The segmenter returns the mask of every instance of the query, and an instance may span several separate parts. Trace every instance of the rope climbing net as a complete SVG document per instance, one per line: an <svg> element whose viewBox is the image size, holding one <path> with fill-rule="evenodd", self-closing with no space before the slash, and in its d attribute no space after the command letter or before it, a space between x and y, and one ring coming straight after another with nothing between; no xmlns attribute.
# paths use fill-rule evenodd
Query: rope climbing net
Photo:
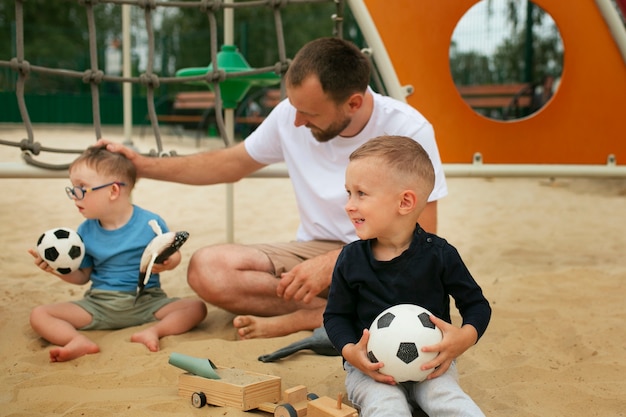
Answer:
<svg viewBox="0 0 626 417"><path fill-rule="evenodd" d="M84 149L62 149L44 146L36 141L25 98L25 87L31 73L37 73L80 80L90 86L93 121L96 140L103 138L100 107L100 87L103 82L139 84L146 90L147 113L154 133L157 148L149 153L154 156L166 156L163 147L155 104L155 92L161 85L204 82L211 86L217 97L222 97L220 84L231 78L248 77L260 74L274 73L282 78L291 62L286 52L283 28L283 11L288 4L321 3L335 3L336 13L331 16L333 23L333 36L342 37L343 26L344 0L254 0L243 2L232 2L221 0L175 1L141 0L77 0L85 8L89 39L89 68L78 70L31 65L25 55L24 20L24 0L15 0L15 56L8 60L0 60L0 67L8 67L17 74L15 93L19 111L27 137L17 142L1 139L0 144L19 147L25 162L30 165L51 170L66 170L69 164L50 164L34 158L42 152L80 154ZM210 33L210 60L212 64L204 74L182 77L160 77L155 70L155 34L153 22L157 8L194 9L207 16ZM219 66L218 57L218 17L228 10L234 13L237 9L263 7L271 9L276 33L278 58L274 65L237 71L227 71ZM137 76L111 75L105 73L98 60L97 30L94 7L98 4L127 5L138 9L144 20L147 43L145 70ZM231 132L227 132L224 120L222 100L215 100L216 123L221 137L227 147L234 143Z"/></svg>

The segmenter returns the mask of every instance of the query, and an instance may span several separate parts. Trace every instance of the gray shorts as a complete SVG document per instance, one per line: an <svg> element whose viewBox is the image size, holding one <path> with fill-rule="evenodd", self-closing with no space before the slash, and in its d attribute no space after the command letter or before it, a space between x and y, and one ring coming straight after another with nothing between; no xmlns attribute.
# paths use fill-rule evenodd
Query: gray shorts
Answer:
<svg viewBox="0 0 626 417"><path fill-rule="evenodd" d="M78 330L104 330L125 328L139 325L157 320L154 315L162 307L177 300L177 298L169 298L161 288L151 288L145 290L134 306L135 294L123 292L91 289L86 292L82 300L71 301L80 306L92 316L92 322Z"/></svg>

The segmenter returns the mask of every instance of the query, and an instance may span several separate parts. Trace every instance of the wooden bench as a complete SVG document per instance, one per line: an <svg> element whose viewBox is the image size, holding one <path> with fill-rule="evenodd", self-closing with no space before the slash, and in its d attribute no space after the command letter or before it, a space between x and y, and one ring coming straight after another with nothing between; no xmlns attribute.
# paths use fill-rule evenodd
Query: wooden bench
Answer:
<svg viewBox="0 0 626 417"><path fill-rule="evenodd" d="M211 91L204 91L200 92L180 92L176 94L172 106L172 114L158 114L156 120L169 123L198 123L206 120L208 115L215 107L215 94Z"/></svg>
<svg viewBox="0 0 626 417"><path fill-rule="evenodd" d="M173 99L167 96L163 99L171 103L167 108L167 113L163 113L162 107L164 103L160 100L156 105L158 122L163 123L181 125L197 124L197 137L200 138L202 134L206 134L209 124L215 116L215 93L211 91L202 91L200 92L178 92ZM235 122L237 130L245 130L246 135L260 125L268 114L282 100L280 89L274 88L262 89L245 99L241 104L235 117ZM251 102L258 100L258 113L250 114L246 112Z"/></svg>
<svg viewBox="0 0 626 417"><path fill-rule="evenodd" d="M176 94L169 114L158 114L156 119L160 122L172 124L197 124L196 131L199 138L203 132L206 133L211 115L214 115L215 107L215 93L211 91L197 91L195 92L180 92Z"/></svg>
<svg viewBox="0 0 626 417"><path fill-rule="evenodd" d="M466 86L456 86L459 92L466 103L474 109L488 116L493 112L499 113L502 119L514 118L520 116L520 110L525 110L527 114L533 103L534 88L530 84L524 83L513 83L509 84L476 85Z"/></svg>
<svg viewBox="0 0 626 417"><path fill-rule="evenodd" d="M246 135L258 127L275 106L283 99L280 88L268 88L259 91L255 94L249 96L241 105L235 117L235 123L237 125L237 130ZM258 109L252 114L250 107L251 102L256 102L258 99Z"/></svg>
<svg viewBox="0 0 626 417"><path fill-rule="evenodd" d="M155 104L157 115L157 121L161 123L176 125L196 125L197 135L199 138L203 133L205 134L211 118L214 117L215 105L215 93L211 91L195 91L193 92L180 92L175 94L173 98L169 96L164 97ZM150 121L147 115L146 120ZM165 110L161 109L165 106Z"/></svg>

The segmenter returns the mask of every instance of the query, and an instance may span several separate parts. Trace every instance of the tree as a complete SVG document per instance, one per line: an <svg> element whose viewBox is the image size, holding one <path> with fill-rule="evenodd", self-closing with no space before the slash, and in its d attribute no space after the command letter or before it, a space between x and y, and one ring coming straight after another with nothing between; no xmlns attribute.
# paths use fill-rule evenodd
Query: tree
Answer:
<svg viewBox="0 0 626 417"><path fill-rule="evenodd" d="M196 67L210 64L210 30L208 17L198 9L182 8L164 18L162 28L157 34L171 50L167 51L176 56L176 68ZM234 12L234 32L235 44L252 67L263 67L275 64L278 60L278 43L273 13L272 5L263 7L246 7L236 8ZM287 4L281 11L286 53L290 57L307 41L317 37L333 35L333 23L330 17L335 11L335 4L331 1L322 3ZM219 29L217 43L219 47L223 44L223 19L221 11L217 16Z"/></svg>
<svg viewBox="0 0 626 417"><path fill-rule="evenodd" d="M24 44L24 59L32 65L81 71L90 68L89 55L89 38L87 17L84 6L75 1L66 1L29 0L23 2L24 26L23 30ZM0 58L7 61L16 56L16 41L15 0L0 0ZM57 91L75 92L88 90L88 86L73 79L42 74L31 73L30 78L26 85L27 92L45 92L49 93ZM119 9L106 4L98 4L95 9L95 17L97 32L98 50L103 52L106 40L112 34L121 32L121 22ZM16 74L7 69L0 78L0 89L14 89ZM103 66L102 55L99 56L99 67Z"/></svg>

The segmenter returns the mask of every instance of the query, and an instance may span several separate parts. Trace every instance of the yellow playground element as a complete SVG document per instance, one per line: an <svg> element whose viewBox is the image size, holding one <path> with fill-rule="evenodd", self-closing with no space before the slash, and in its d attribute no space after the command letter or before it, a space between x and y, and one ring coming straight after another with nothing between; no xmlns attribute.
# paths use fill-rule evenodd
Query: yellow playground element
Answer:
<svg viewBox="0 0 626 417"><path fill-rule="evenodd" d="M476 113L463 101L453 82L449 67L449 49L453 32L458 22L478 0L435 1L431 0L396 0L392 1L362 0L371 17L394 68L401 86L412 86L414 91L406 99L433 123L444 163L471 163L478 152L486 164L589 164L626 163L626 29L608 0L532 0L552 16L560 32L564 47L564 67L560 84L551 101L537 112L523 119L504 121L491 120Z"/></svg>

